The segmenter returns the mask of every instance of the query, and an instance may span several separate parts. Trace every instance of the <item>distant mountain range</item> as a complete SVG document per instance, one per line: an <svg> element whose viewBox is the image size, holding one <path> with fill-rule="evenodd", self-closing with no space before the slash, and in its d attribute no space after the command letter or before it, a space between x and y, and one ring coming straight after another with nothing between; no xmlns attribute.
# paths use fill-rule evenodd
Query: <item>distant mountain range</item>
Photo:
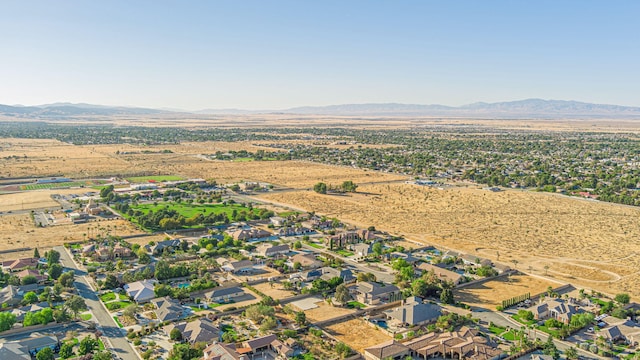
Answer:
<svg viewBox="0 0 640 360"><path fill-rule="evenodd" d="M271 114L275 113L286 114L348 116L417 116L493 118L612 118L640 119L640 107L632 107L615 105L597 104L571 101L532 99L493 103L486 103L480 102L456 107L440 105L403 104L393 103L355 104L298 107L282 110L263 110L257 111L237 109L208 109L197 111L183 111L176 109L155 109L128 107L118 107L84 104L59 103L35 106L18 106L0 105L0 115L22 118L61 118L79 116L144 115L180 113L199 115L216 115Z"/></svg>

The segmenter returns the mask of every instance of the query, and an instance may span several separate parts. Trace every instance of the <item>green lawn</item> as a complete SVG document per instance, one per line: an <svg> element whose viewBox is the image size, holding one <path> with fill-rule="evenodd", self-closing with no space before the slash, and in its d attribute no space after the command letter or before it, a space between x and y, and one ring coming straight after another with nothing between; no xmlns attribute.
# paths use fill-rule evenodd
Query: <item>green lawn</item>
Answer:
<svg viewBox="0 0 640 360"><path fill-rule="evenodd" d="M124 294L120 293L122 294L118 294L120 300L126 301L130 301L129 297L127 296L129 295Z"/></svg>
<svg viewBox="0 0 640 360"><path fill-rule="evenodd" d="M111 301L116 299L116 295L112 292L108 292L100 296L100 299L104 302L106 302Z"/></svg>
<svg viewBox="0 0 640 360"><path fill-rule="evenodd" d="M117 316L113 316L114 321L115 321L119 328L123 328L123 326L119 320Z"/></svg>
<svg viewBox="0 0 640 360"><path fill-rule="evenodd" d="M335 250L335 252L342 256L347 257L352 256L355 254L351 252L343 249L338 249L340 250Z"/></svg>
<svg viewBox="0 0 640 360"><path fill-rule="evenodd" d="M127 301L113 301L108 303L107 302L106 306L108 310L112 311L124 308L132 304L131 302Z"/></svg>
<svg viewBox="0 0 640 360"><path fill-rule="evenodd" d="M81 314L80 316L82 320L86 321L91 319L92 317L93 316L89 313L85 314Z"/></svg>
<svg viewBox="0 0 640 360"><path fill-rule="evenodd" d="M191 309L195 312L199 312L205 310L196 306L190 306ZM209 306L212 307L214 306Z"/></svg>
<svg viewBox="0 0 640 360"><path fill-rule="evenodd" d="M130 208L141 211L145 214L148 214L150 210L155 212L168 206L171 209L176 211L185 218L189 218L200 213L207 215L212 213L216 214L225 213L230 217L234 209L238 212L243 210L248 212L249 208L236 204L229 204L225 205L221 203L217 204L179 204L167 202L160 202L156 205L152 204L147 204L131 205ZM123 216L128 217L125 213Z"/></svg>
<svg viewBox="0 0 640 360"><path fill-rule="evenodd" d="M490 332L496 335L499 335L505 332L506 330L506 328L501 327L497 326L493 325L495 326L490 326L489 329Z"/></svg>
<svg viewBox="0 0 640 360"><path fill-rule="evenodd" d="M105 346L101 339L100 338L96 339L98 340L98 347L100 351L105 350ZM120 323L117 321L116 321L116 322ZM120 327L122 327L121 324Z"/></svg>
<svg viewBox="0 0 640 360"><path fill-rule="evenodd" d="M536 320L532 320L528 321L521 318L519 315L515 314L511 316L513 319L525 325L529 325L536 324L537 322Z"/></svg>
<svg viewBox="0 0 640 360"><path fill-rule="evenodd" d="M254 159L250 157L241 157L237 158L234 158L233 161L236 162L247 162L254 161Z"/></svg>
<svg viewBox="0 0 640 360"><path fill-rule="evenodd" d="M131 177L126 179L127 181L135 183L140 183L152 181L160 182L171 181L177 181L182 180L185 178L179 176L171 175L160 175L158 176L149 176Z"/></svg>
<svg viewBox="0 0 640 360"><path fill-rule="evenodd" d="M314 248L319 249L323 249L324 247L318 244L310 242L306 243L306 244Z"/></svg>
<svg viewBox="0 0 640 360"><path fill-rule="evenodd" d="M356 301L351 301L347 303L347 307L351 308L355 308L362 309L366 307L366 305Z"/></svg>
<svg viewBox="0 0 640 360"><path fill-rule="evenodd" d="M289 217L290 216L299 214L299 212L295 211L288 211L284 212L278 213L278 216L285 218Z"/></svg>

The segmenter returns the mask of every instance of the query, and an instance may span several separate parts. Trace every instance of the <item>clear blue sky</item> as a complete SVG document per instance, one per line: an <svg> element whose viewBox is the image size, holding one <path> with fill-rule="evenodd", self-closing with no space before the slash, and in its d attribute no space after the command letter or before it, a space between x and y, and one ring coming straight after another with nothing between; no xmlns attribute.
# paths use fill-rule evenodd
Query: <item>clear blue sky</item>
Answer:
<svg viewBox="0 0 640 360"><path fill-rule="evenodd" d="M236 0L218 1L135 1L0 0L0 103L30 105L55 102L83 102L99 104L191 109L214 108L274 109L306 105L385 102L458 105L479 101L494 102L535 97L640 106L640 1L568 1L471 0L467 1L375 1Z"/></svg>

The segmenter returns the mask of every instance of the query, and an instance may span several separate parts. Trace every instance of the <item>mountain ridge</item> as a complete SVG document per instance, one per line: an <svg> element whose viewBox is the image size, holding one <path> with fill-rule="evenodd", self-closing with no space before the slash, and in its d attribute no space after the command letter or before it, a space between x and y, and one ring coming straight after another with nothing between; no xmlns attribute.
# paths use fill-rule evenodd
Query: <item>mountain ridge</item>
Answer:
<svg viewBox="0 0 640 360"><path fill-rule="evenodd" d="M248 110L231 108L223 109L205 109L194 111L173 110L166 108L158 109L135 107L95 105L94 104L62 102L35 106L22 106L0 105L0 115L15 117L59 118L78 116L92 116L173 114L178 113L198 115L236 115L269 114L325 115L342 116L424 116L500 118L585 118L603 117L608 118L640 118L640 107L590 103L568 100L548 100L533 98L513 101L489 103L479 102L458 106L449 106L437 104L369 103L295 107L279 110Z"/></svg>

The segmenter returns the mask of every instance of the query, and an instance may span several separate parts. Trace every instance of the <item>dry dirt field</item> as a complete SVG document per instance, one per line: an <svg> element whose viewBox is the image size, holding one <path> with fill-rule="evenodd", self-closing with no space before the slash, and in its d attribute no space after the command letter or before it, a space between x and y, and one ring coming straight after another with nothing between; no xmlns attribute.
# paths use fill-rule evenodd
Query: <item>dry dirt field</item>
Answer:
<svg viewBox="0 0 640 360"><path fill-rule="evenodd" d="M273 289L269 283L262 283L260 284L254 285L254 288L268 296L270 296L274 299L279 300L287 298L293 296L292 291L286 290L283 289L282 285L278 283L273 283Z"/></svg>
<svg viewBox="0 0 640 360"><path fill-rule="evenodd" d="M0 240L0 250L5 250L26 247L43 249L64 244L69 241L81 241L91 234L98 234L105 233L107 229L111 230L111 234L120 236L140 233L139 230L124 220L115 220L92 222L81 224L52 226L44 228L36 227L33 222L29 214L13 214L0 216ZM3 257L16 258L16 254L2 254Z"/></svg>
<svg viewBox="0 0 640 360"><path fill-rule="evenodd" d="M348 196L321 195L308 191L277 193L261 195L261 199L304 208L321 214L338 217L348 222L364 227L374 225L379 229L406 236L410 240L459 250L511 265L516 259L518 269L540 275L546 274L550 277L607 293L628 292L637 298L640 297L640 244L637 240L640 236L639 209L601 202L588 201L551 194L519 191L505 191L496 193L474 188L454 188L443 190L404 184L385 184L381 185L365 185L358 188L359 193Z"/></svg>
<svg viewBox="0 0 640 360"><path fill-rule="evenodd" d="M454 294L456 301L460 301L474 307L479 307L491 310L495 310L497 305L501 304L503 300L529 293L533 296L546 291L549 286L555 288L561 285L541 278L524 275L515 275L510 278L504 277L465 287L454 290Z"/></svg>
<svg viewBox="0 0 640 360"><path fill-rule="evenodd" d="M328 326L325 330L335 337L349 346L354 350L362 353L365 348L372 346L391 340L391 336L366 324L366 321L362 319L353 319L348 321L342 322Z"/></svg>
<svg viewBox="0 0 640 360"><path fill-rule="evenodd" d="M9 211L26 210L56 207L61 205L50 197L54 194L79 194L86 193L88 189L56 189L54 190L36 190L25 192L10 193L4 194L0 194L0 211L4 212Z"/></svg>
<svg viewBox="0 0 640 360"><path fill-rule="evenodd" d="M320 301L315 303L319 307L305 311L307 318L313 321L321 321L326 320L344 315L349 314L356 312L356 309L349 309L340 307L336 307L328 305L325 301Z"/></svg>

